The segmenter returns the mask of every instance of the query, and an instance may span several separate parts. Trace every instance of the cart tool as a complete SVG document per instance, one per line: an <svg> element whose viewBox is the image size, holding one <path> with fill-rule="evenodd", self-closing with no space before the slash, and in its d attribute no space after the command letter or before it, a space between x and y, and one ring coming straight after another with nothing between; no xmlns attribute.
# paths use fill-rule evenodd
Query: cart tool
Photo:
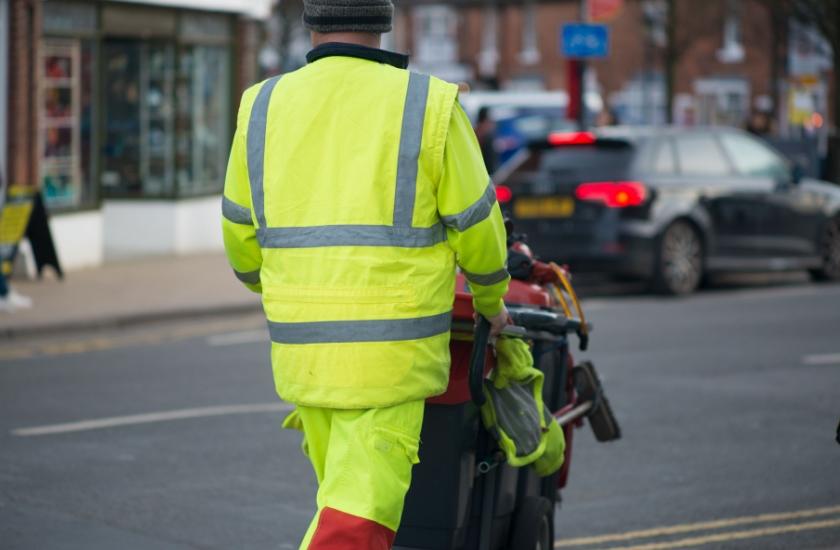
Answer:
<svg viewBox="0 0 840 550"><path fill-rule="evenodd" d="M554 512L569 476L574 433L588 421L598 441L614 441L621 433L593 363L585 361L575 366L569 343L577 335L581 351L587 347L592 325L586 319L567 270L559 266L537 261L519 236L510 236L508 270L513 275L505 301L513 323L502 330L501 336L522 339L530 352L533 366L542 376L542 400L547 410L544 424L563 433L555 435L566 443L556 447L554 467L540 470L549 475L539 476L537 463L514 468L493 432L485 428L480 412L487 399L485 384L494 384L487 376L498 366L498 350L491 346L489 322L481 316L475 321L468 281L460 273L457 277L450 342L451 368L447 392L427 400L421 437L420 462L414 467L401 524L395 539L395 550L532 550L554 547ZM555 471L562 457L563 466Z"/></svg>

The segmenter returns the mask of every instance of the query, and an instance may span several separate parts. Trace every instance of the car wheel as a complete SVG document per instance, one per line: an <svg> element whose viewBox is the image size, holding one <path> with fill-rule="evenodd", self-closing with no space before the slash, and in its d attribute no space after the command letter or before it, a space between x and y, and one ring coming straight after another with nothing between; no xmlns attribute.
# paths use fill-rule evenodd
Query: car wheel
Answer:
<svg viewBox="0 0 840 550"><path fill-rule="evenodd" d="M700 235L692 225L684 221L676 221L665 230L659 241L659 248L657 252L653 283L654 290L658 292L673 295L687 295L697 289L703 277L703 247Z"/></svg>
<svg viewBox="0 0 840 550"><path fill-rule="evenodd" d="M820 250L822 262L822 266L818 269L811 271L812 277L817 280L830 281L840 281L840 215L829 221L826 227L820 246Z"/></svg>
<svg viewBox="0 0 840 550"><path fill-rule="evenodd" d="M551 502L543 497L530 496L523 499L522 504L518 507L514 521L509 550L552 550L554 546L553 535L553 508Z"/></svg>

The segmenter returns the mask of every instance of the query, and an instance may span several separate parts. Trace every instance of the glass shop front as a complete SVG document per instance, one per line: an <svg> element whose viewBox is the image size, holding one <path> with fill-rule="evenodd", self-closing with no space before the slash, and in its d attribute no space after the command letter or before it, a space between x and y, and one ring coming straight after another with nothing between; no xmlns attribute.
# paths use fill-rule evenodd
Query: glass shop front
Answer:
<svg viewBox="0 0 840 550"><path fill-rule="evenodd" d="M155 199L194 197L221 193L234 118L232 64L235 19L233 15L103 2L46 1L43 6L42 38L38 52L38 147L40 179L46 202L51 211L69 211L96 207L101 200L110 198Z"/></svg>

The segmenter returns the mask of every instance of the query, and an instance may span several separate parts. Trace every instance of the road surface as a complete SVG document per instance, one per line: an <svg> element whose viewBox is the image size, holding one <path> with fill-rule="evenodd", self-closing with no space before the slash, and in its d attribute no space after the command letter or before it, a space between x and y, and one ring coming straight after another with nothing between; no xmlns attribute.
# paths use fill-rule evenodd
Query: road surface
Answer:
<svg viewBox="0 0 840 550"><path fill-rule="evenodd" d="M759 286L726 285L682 300L648 296L603 296L586 301L596 328L588 357L598 366L623 429L622 441L598 445L586 427L577 433L570 482L556 518L557 548L631 548L651 550L673 548L840 548L840 446L833 440L840 413L840 287L784 282ZM279 428L288 407L276 399L268 360L267 334L260 316L147 325L116 331L54 335L38 340L0 341L0 549L294 549L314 510L314 476L299 449L300 435Z"/></svg>

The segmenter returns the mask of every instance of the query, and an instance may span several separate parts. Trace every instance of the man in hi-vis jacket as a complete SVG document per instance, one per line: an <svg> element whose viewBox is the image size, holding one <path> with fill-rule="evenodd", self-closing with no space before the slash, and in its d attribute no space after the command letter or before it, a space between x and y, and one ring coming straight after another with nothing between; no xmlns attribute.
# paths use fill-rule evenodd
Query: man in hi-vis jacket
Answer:
<svg viewBox="0 0 840 550"><path fill-rule="evenodd" d="M425 398L442 393L448 384L450 323L457 265L468 279L476 310L490 320L496 334L506 325L507 315L502 299L507 289L506 238L502 217L471 124L457 101L457 85L406 70L408 57L379 49L381 32L390 31L393 6L388 0L305 0L304 23L312 32L313 45L304 68L250 87L242 96L223 197L223 234L228 257L237 277L250 289L261 294L270 332L273 372L278 395L297 407L285 424L303 429L304 447L318 479L317 511L300 548L324 550L389 549L398 528L413 466L417 461Z"/></svg>

